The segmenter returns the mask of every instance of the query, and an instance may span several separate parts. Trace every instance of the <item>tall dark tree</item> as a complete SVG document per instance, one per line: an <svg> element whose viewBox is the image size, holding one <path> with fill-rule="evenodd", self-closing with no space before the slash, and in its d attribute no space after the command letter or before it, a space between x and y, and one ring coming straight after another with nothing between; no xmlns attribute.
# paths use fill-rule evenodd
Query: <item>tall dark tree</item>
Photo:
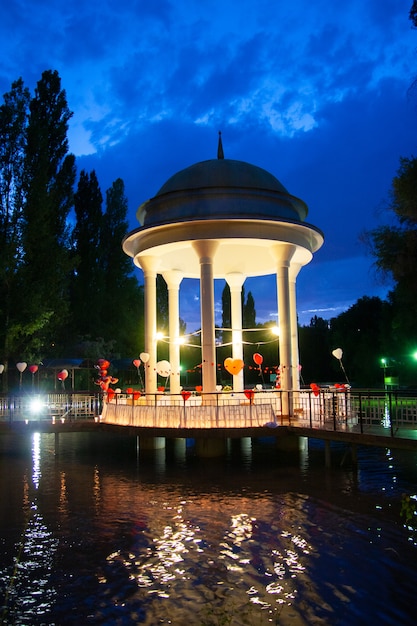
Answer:
<svg viewBox="0 0 417 626"><path fill-rule="evenodd" d="M103 316L104 271L101 262L101 231L103 220L102 205L103 199L95 171L88 173L82 169L79 179L76 192L74 196L74 206L76 221L73 231L73 250L75 257L75 270L72 282L71 299L72 321L72 329L81 337L93 338L103 336L104 323Z"/></svg>
<svg viewBox="0 0 417 626"><path fill-rule="evenodd" d="M68 153L68 123L72 115L68 107L65 92L61 88L60 77L56 71L45 71L37 85L34 96L31 100L25 156L24 186L25 200L23 208L21 293L18 305L21 327L19 348L26 358L47 355L51 346L62 339L69 312L69 287L70 267L68 216L73 200L73 188L75 180L75 157Z"/></svg>
<svg viewBox="0 0 417 626"><path fill-rule="evenodd" d="M393 179L391 195L388 211L395 220L390 219L391 224L379 227L365 234L364 239L374 257L377 269L394 281L394 288L390 296L393 307L393 319L391 331L394 340L398 346L402 346L401 351L414 350L417 344L417 318L415 314L417 307L417 282L415 277L417 262L417 159L401 158L397 176Z"/></svg>
<svg viewBox="0 0 417 626"><path fill-rule="evenodd" d="M21 227L24 198L24 164L26 141L26 131L28 116L30 96L29 92L24 86L22 78L12 84L11 92L4 94L4 102L0 108L0 291L0 359L7 367L7 362L15 348L14 341L19 332L13 313L18 293L17 276L21 261ZM7 381L7 377L3 375L3 381Z"/></svg>
<svg viewBox="0 0 417 626"><path fill-rule="evenodd" d="M255 302L252 294L249 290L246 300L243 304L243 327L249 329L255 327L256 323L256 315Z"/></svg>
<svg viewBox="0 0 417 626"><path fill-rule="evenodd" d="M103 307L102 318L104 337L113 339L118 352L121 356L137 356L143 347L144 343L144 300L143 287L138 284L137 278L133 273L132 261L124 252L122 248L122 242L128 231L127 213L128 207L123 180L118 178L106 192L106 208L101 229L100 254L100 268L104 277L103 292Z"/></svg>

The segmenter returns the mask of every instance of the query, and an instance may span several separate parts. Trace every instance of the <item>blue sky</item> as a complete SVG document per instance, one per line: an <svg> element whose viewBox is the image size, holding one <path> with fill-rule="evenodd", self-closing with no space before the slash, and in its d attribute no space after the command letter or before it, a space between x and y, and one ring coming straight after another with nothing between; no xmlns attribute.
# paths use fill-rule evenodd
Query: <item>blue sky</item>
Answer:
<svg viewBox="0 0 417 626"><path fill-rule="evenodd" d="M225 157L246 161L267 169L293 194L303 199L309 207L307 221L323 230L326 243L299 275L297 294L300 323L306 324L314 314L330 319L365 295L385 295L387 287L376 278L372 263L359 239L360 233L388 220L385 210L391 184L402 156L413 157L417 136L417 92L409 89L417 73L417 34L408 18L412 0L351 0L343 4L321 0L220 0L141 0L41 1L15 0L0 7L0 88L2 95L20 75L32 92L44 69L58 70L73 114L69 134L71 151L77 156L78 169L96 170L103 193L118 176L124 179L129 202L129 222L133 230L137 225L135 210L145 200L154 195L171 174L198 161L216 157L218 130L222 131ZM272 320L276 309L273 278L246 281L245 289L254 295L258 322ZM181 314L190 332L199 324L196 317L197 281L186 281L181 291ZM219 297L223 285L215 287Z"/></svg>

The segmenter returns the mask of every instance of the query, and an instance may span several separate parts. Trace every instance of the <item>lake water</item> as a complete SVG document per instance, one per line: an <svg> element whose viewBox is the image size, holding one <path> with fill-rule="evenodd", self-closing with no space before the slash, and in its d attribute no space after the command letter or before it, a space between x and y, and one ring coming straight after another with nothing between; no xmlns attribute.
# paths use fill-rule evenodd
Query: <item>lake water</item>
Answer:
<svg viewBox="0 0 417 626"><path fill-rule="evenodd" d="M417 453L359 447L357 467L353 463L349 449L339 445L332 446L332 468L325 469L323 447L319 442L302 440L299 454L278 452L272 440L232 442L224 459L198 459L191 441L168 442L166 450L138 453L135 439L97 434L61 434L58 455L53 434L36 434L20 438L0 436L0 564L1 624L34 625L143 625L172 624L176 626L229 625L406 625L416 624L417 532L400 517L402 493L417 494Z"/></svg>

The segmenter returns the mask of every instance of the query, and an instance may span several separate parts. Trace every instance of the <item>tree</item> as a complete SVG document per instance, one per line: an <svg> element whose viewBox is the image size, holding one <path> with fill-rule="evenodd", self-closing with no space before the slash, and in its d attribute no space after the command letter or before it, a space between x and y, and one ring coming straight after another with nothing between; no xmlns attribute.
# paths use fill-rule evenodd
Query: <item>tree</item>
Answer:
<svg viewBox="0 0 417 626"><path fill-rule="evenodd" d="M384 275L394 279L394 288L390 295L393 311L391 332L396 343L403 346L403 350L411 349L417 345L417 319L414 312L417 306L417 282L415 276L417 264L417 163L416 159L401 158L397 176L393 179L388 210L394 217L394 223L390 225L385 225L364 234L363 239L368 246L375 259L376 268Z"/></svg>
<svg viewBox="0 0 417 626"><path fill-rule="evenodd" d="M414 27L416 27L417 29L417 0L413 0L412 6L409 13L409 18L412 22Z"/></svg>
<svg viewBox="0 0 417 626"><path fill-rule="evenodd" d="M70 268L68 216L73 200L73 187L75 179L75 157L68 153L68 122L72 114L68 109L65 92L61 88L60 78L56 71L45 71L37 84L34 97L30 100L23 169L23 194L21 240L21 262L18 275L20 296L14 302L15 320L13 339L15 357L25 354L26 359L40 359L50 351L50 347L62 339L69 309L69 284Z"/></svg>
<svg viewBox="0 0 417 626"><path fill-rule="evenodd" d="M369 297L365 296L360 299L346 311L330 321L332 349L339 347L343 349L343 362L350 382L355 386L375 387L380 385L381 381L380 360L382 356L390 353L389 342L389 333L384 332L389 321L390 313L390 305L377 297ZM344 382L342 373L336 359L333 359L333 366L336 376Z"/></svg>
<svg viewBox="0 0 417 626"><path fill-rule="evenodd" d="M14 349L13 338L15 332L13 315L14 307L18 294L17 275L21 260L21 231L22 213L24 198L23 179L26 142L26 130L28 118L30 95L21 78L12 84L11 92L4 94L4 103L0 108L0 266L0 354L3 363L7 366L7 361ZM3 375L3 381L7 381L7 377Z"/></svg>
<svg viewBox="0 0 417 626"><path fill-rule="evenodd" d="M94 169L89 175L85 170L81 170L76 192L74 196L74 208L76 220L72 235L74 260L74 272L72 280L71 299L72 327L80 337L93 337L102 336L103 316L104 275L100 253L101 231L103 219L102 208L102 195Z"/></svg>
<svg viewBox="0 0 417 626"><path fill-rule="evenodd" d="M315 315L311 320L309 326L303 326L299 328L299 348L302 380L306 384L333 381L335 375L332 369L332 363L330 333L328 321Z"/></svg>
<svg viewBox="0 0 417 626"><path fill-rule="evenodd" d="M122 248L122 242L128 231L127 213L128 205L123 179L118 178L106 192L106 208L101 228L100 257L100 267L104 279L103 306L102 319L104 337L114 339L119 355L137 356L143 347L144 343L144 298L143 287L138 284L137 278L133 275L131 261Z"/></svg>
<svg viewBox="0 0 417 626"><path fill-rule="evenodd" d="M243 327L249 329L255 327L256 323L256 317L255 302L252 294L249 290L246 300L243 305Z"/></svg>

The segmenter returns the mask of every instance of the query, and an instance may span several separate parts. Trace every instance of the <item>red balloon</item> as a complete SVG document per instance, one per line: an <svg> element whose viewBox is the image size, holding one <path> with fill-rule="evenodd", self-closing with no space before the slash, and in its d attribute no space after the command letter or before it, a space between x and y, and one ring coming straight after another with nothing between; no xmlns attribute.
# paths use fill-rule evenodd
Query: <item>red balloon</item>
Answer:
<svg viewBox="0 0 417 626"><path fill-rule="evenodd" d="M57 376L58 380L63 381L68 377L68 371L64 369L65 370L60 371Z"/></svg>
<svg viewBox="0 0 417 626"><path fill-rule="evenodd" d="M251 401L253 400L255 391L251 389L250 390L248 389L244 391L245 396Z"/></svg>
<svg viewBox="0 0 417 626"><path fill-rule="evenodd" d="M141 392L139 390L135 390L133 393L133 400L138 400L141 395Z"/></svg>
<svg viewBox="0 0 417 626"><path fill-rule="evenodd" d="M183 390L182 392L181 390L181 394L183 398L184 402L190 398L191 396L191 392L187 390Z"/></svg>
<svg viewBox="0 0 417 626"><path fill-rule="evenodd" d="M201 393L203 388L202 385L197 385L195 388L198 393Z"/></svg>
<svg viewBox="0 0 417 626"><path fill-rule="evenodd" d="M253 358L254 361L257 365L261 365L263 362L263 357L262 355L258 353L254 353Z"/></svg>
<svg viewBox="0 0 417 626"><path fill-rule="evenodd" d="M135 359L134 361L133 359L133 363L136 368L139 368L141 364L141 361L139 359Z"/></svg>
<svg viewBox="0 0 417 626"><path fill-rule="evenodd" d="M132 394L133 392L133 388L127 388L126 391L127 394Z"/></svg>
<svg viewBox="0 0 417 626"><path fill-rule="evenodd" d="M28 368L31 373L34 374L38 371L38 365L30 365L29 368Z"/></svg>

